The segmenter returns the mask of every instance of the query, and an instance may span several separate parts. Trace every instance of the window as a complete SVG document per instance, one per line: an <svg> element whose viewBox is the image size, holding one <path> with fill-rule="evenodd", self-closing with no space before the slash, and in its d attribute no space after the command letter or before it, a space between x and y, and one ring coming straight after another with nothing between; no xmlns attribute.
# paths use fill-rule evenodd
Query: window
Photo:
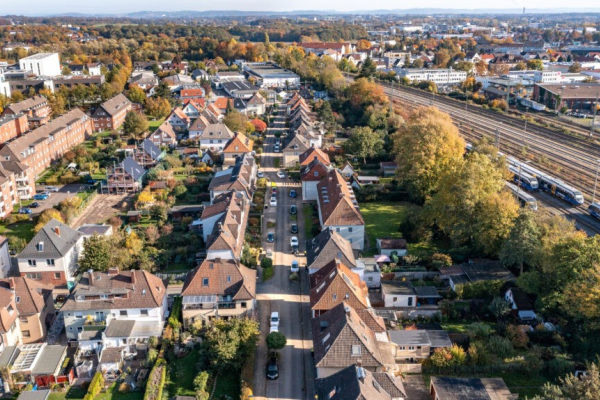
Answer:
<svg viewBox="0 0 600 400"><path fill-rule="evenodd" d="M409 297L408 300L408 306L412 306L413 304L413 297Z"/></svg>
<svg viewBox="0 0 600 400"><path fill-rule="evenodd" d="M202 282L202 286L209 286L209 278L203 278Z"/></svg>
<svg viewBox="0 0 600 400"><path fill-rule="evenodd" d="M367 280L368 282L372 282L373 281L373 277L368 277Z"/></svg>
<svg viewBox="0 0 600 400"><path fill-rule="evenodd" d="M247 304L246 302L242 302L240 303L241 307L242 308L247 308Z"/></svg>
<svg viewBox="0 0 600 400"><path fill-rule="evenodd" d="M149 314L148 310L146 309L142 309L140 312L141 315L144 316L148 316Z"/></svg>
<svg viewBox="0 0 600 400"><path fill-rule="evenodd" d="M53 266L55 265L55 260L53 259L47 259L46 262L48 265Z"/></svg>
<svg viewBox="0 0 600 400"><path fill-rule="evenodd" d="M351 349L352 353L352 356L360 356L361 354L361 346L359 345L352 345Z"/></svg>
<svg viewBox="0 0 600 400"><path fill-rule="evenodd" d="M351 228L350 226L348 229L348 232L352 232L353 230L352 226Z"/></svg>
<svg viewBox="0 0 600 400"><path fill-rule="evenodd" d="M101 294L100 297L100 299L108 299L108 295L104 294Z"/></svg>
<svg viewBox="0 0 600 400"><path fill-rule="evenodd" d="M20 321L20 322L25 323L29 322L28 321L28 318L25 316L21 316L19 317Z"/></svg>
<svg viewBox="0 0 600 400"><path fill-rule="evenodd" d="M76 319L82 319L83 317L82 313L76 313L75 316Z"/></svg>
<svg viewBox="0 0 600 400"><path fill-rule="evenodd" d="M337 231L339 233L341 230L338 226L336 229L336 233Z"/></svg>
<svg viewBox="0 0 600 400"><path fill-rule="evenodd" d="M59 273L54 273L54 279L61 279L61 274Z"/></svg>
<svg viewBox="0 0 600 400"><path fill-rule="evenodd" d="M409 345L408 350L415 350L415 346L410 346Z"/></svg>
<svg viewBox="0 0 600 400"><path fill-rule="evenodd" d="M28 260L28 265L31 266L36 266L36 260L30 260L32 259Z"/></svg>
<svg viewBox="0 0 600 400"><path fill-rule="evenodd" d="M337 299L337 295L335 294L333 294L333 300L336 301Z"/></svg>
<svg viewBox="0 0 600 400"><path fill-rule="evenodd" d="M231 276L227 276L226 279L226 280L229 284L231 281Z"/></svg>
<svg viewBox="0 0 600 400"><path fill-rule="evenodd" d="M22 336L26 338L28 338L32 335L30 335L30 331L28 330L23 330L22 332Z"/></svg>
<svg viewBox="0 0 600 400"><path fill-rule="evenodd" d="M120 316L128 316L128 314L127 310L120 310Z"/></svg>
<svg viewBox="0 0 600 400"><path fill-rule="evenodd" d="M398 297L393 297L392 301L395 302L398 300Z"/></svg>

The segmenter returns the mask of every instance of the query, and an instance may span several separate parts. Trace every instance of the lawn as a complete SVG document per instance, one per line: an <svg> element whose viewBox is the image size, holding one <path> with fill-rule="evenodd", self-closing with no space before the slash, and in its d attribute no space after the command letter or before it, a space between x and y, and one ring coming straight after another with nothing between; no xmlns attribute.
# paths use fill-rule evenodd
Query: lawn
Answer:
<svg viewBox="0 0 600 400"><path fill-rule="evenodd" d="M272 268L263 268L263 281L267 281L269 279L273 277L274 273L274 267L270 267Z"/></svg>
<svg viewBox="0 0 600 400"><path fill-rule="evenodd" d="M218 376L215 390L214 394L211 398L218 399L225 398L222 396L227 396L232 399L236 399L240 398L241 387L240 386L240 371L229 371L231 372L223 373Z"/></svg>
<svg viewBox="0 0 600 400"><path fill-rule="evenodd" d="M281 158L277 156L276 156L273 161L274 161L274 166L275 168L279 168L281 163Z"/></svg>
<svg viewBox="0 0 600 400"><path fill-rule="evenodd" d="M119 393L115 386L111 385L106 392L102 393L95 397L95 400L142 400L144 395L144 391L134 391L127 393ZM87 392L80 386L73 386L66 392L51 392L49 396L48 400L82 400Z"/></svg>
<svg viewBox="0 0 600 400"><path fill-rule="evenodd" d="M12 236L22 238L29 242L33 238L34 234L33 230L34 226L33 221L25 221L6 226L4 225L0 225L0 234L8 237Z"/></svg>
<svg viewBox="0 0 600 400"><path fill-rule="evenodd" d="M471 321L467 322L447 322L441 323L442 328L448 332L455 333L466 333L470 331L470 325L474 322ZM493 329L495 328L495 324L489 323L485 323L487 324Z"/></svg>
<svg viewBox="0 0 600 400"><path fill-rule="evenodd" d="M406 217L412 208L418 207L408 202L369 202L360 204L360 210L365 221L365 228L370 244L370 254L375 254L376 250L376 239L385 237L388 238L401 238L402 234L398 230L399 225Z"/></svg>
<svg viewBox="0 0 600 400"><path fill-rule="evenodd" d="M149 127L150 132L154 132L164 121L164 118L153 121L149 121L148 125Z"/></svg>
<svg viewBox="0 0 600 400"><path fill-rule="evenodd" d="M165 385L169 394L169 398L179 395L194 396L195 392L193 382L198 372L196 365L200 359L200 354L198 350L193 350L186 356L182 358L176 358L169 366L167 381Z"/></svg>
<svg viewBox="0 0 600 400"><path fill-rule="evenodd" d="M313 212L312 203L308 203L310 204L303 204L302 209L304 221L305 237L306 240L309 240L313 238L312 230L313 228Z"/></svg>

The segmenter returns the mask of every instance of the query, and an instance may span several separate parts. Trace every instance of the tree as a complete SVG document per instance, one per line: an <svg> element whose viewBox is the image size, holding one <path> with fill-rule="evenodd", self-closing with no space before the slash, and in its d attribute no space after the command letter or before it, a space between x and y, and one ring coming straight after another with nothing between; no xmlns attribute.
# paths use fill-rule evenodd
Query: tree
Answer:
<svg viewBox="0 0 600 400"><path fill-rule="evenodd" d="M123 129L126 134L129 134L134 137L139 137L143 133L148 130L148 121L145 115L134 111L129 111L126 116L123 125Z"/></svg>
<svg viewBox="0 0 600 400"><path fill-rule="evenodd" d="M382 151L384 142L383 138L377 132L373 132L370 127L359 127L354 129L349 139L344 144L345 151L357 157L363 158L365 164L367 157L371 158L376 156Z"/></svg>
<svg viewBox="0 0 600 400"><path fill-rule="evenodd" d="M508 304L505 300L500 297L496 296L492 301L488 307L490 311L497 319L499 319L505 316L510 312L510 308Z"/></svg>
<svg viewBox="0 0 600 400"><path fill-rule="evenodd" d="M161 83L156 87L155 91L155 95L156 97L165 99L170 102L169 103L173 104L173 99L171 90L169 86L165 81L161 81Z"/></svg>
<svg viewBox="0 0 600 400"><path fill-rule="evenodd" d="M127 96L129 100L135 103L143 104L146 99L146 95L143 89L142 89L137 85L131 85L127 93Z"/></svg>
<svg viewBox="0 0 600 400"><path fill-rule="evenodd" d="M55 219L61 223L65 223L64 218L58 210L54 209L47 209L42 212L38 218L36 226L34 227L34 231L37 232L42 229L45 225L53 219Z"/></svg>
<svg viewBox="0 0 600 400"><path fill-rule="evenodd" d="M358 78L365 78L369 79L373 77L376 71L376 65L374 61L369 57L367 57L363 62L358 75Z"/></svg>
<svg viewBox="0 0 600 400"><path fill-rule="evenodd" d="M93 270L96 271L107 271L112 265L111 259L112 255L112 246L108 239L103 236L94 235L84 241L82 256L79 260L79 263L81 271Z"/></svg>
<svg viewBox="0 0 600 400"><path fill-rule="evenodd" d="M345 94L352 108L352 111L362 113L370 106L380 105L387 106L389 102L389 98L385 95L381 86L364 78L360 78L347 87Z"/></svg>
<svg viewBox="0 0 600 400"><path fill-rule="evenodd" d="M573 62L571 66L569 66L568 71L568 72L573 73L577 73L581 72L582 67L580 63L578 62Z"/></svg>
<svg viewBox="0 0 600 400"><path fill-rule="evenodd" d="M540 249L539 244L541 233L534 216L533 211L526 208L522 208L511 230L507 239L503 242L499 253L500 261L506 266L518 266L522 274L524 264L533 264L536 257Z"/></svg>
<svg viewBox="0 0 600 400"><path fill-rule="evenodd" d="M245 132L246 128L246 123L248 122L247 117L236 110L233 110L224 116L223 122L228 128L235 132Z"/></svg>
<svg viewBox="0 0 600 400"><path fill-rule="evenodd" d="M449 53L447 49L441 49L436 52L436 53L433 60L436 67L441 68L446 68L451 58Z"/></svg>
<svg viewBox="0 0 600 400"><path fill-rule="evenodd" d="M458 130L451 120L450 116L434 107L420 108L411 114L405 124L393 135L394 151L398 165L397 175L400 182L408 187L414 197L423 200L430 196L437 188L440 178L445 171L455 171L463 157L465 149L465 142L460 136Z"/></svg>
<svg viewBox="0 0 600 400"><path fill-rule="evenodd" d="M367 50L371 49L372 45L370 41L363 39L359 39L356 45L356 49L359 50Z"/></svg>
<svg viewBox="0 0 600 400"><path fill-rule="evenodd" d="M208 398L208 393L206 392L206 388L209 376L208 372L202 370L194 379L194 388L196 392L196 396L197 400L205 399Z"/></svg>
<svg viewBox="0 0 600 400"><path fill-rule="evenodd" d="M279 332L270 332L266 339L266 343L268 348L274 350L279 350L286 346L287 341L286 337L281 333Z"/></svg>
<svg viewBox="0 0 600 400"><path fill-rule="evenodd" d="M266 257L261 260L261 268L265 269L272 268L273 264L273 260L270 258Z"/></svg>
<svg viewBox="0 0 600 400"><path fill-rule="evenodd" d="M597 363L590 363L587 367L587 376L577 377L572 374L568 374L564 378L560 378L558 385L547 383L543 386L541 395L535 397L533 400L595 400L600 398L600 371Z"/></svg>
<svg viewBox="0 0 600 400"><path fill-rule="evenodd" d="M466 361L466 354L463 348L455 344L454 344L449 348L439 348L435 349L434 354L430 356L429 363L432 365L438 367L453 367L463 365Z"/></svg>
<svg viewBox="0 0 600 400"><path fill-rule="evenodd" d="M527 69L532 70L538 70L542 71L544 68L542 60L536 59L532 60L527 61Z"/></svg>
<svg viewBox="0 0 600 400"><path fill-rule="evenodd" d="M61 72L62 75L67 76L72 74L72 73L71 69L67 66L63 67L63 68Z"/></svg>
<svg viewBox="0 0 600 400"><path fill-rule="evenodd" d="M155 225L151 225L146 228L145 233L146 241L151 245L155 244L160 237L160 235L158 229Z"/></svg>
<svg viewBox="0 0 600 400"><path fill-rule="evenodd" d="M252 120L249 122L253 125L256 132L261 133L265 132L267 128L267 124L261 120L256 118Z"/></svg>

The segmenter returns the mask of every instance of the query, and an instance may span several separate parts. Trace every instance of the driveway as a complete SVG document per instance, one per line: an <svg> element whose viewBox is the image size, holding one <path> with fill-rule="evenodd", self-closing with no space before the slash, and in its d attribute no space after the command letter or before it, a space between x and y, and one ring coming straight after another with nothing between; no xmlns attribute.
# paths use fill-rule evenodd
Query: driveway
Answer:
<svg viewBox="0 0 600 400"><path fill-rule="evenodd" d="M285 129L285 107L280 107L277 117L268 132L265 142L261 169L269 179L278 185L278 206L265 208L263 222L266 228L268 222L275 222L273 228L263 229L263 247L274 249L274 276L266 282L260 282L257 286L258 310L261 327L261 339L256 358L254 397L263 397L271 399L314 399L314 370L311 349L312 345L310 323L310 309L308 297L308 278L306 269L301 268L299 281L289 281L289 267L292 260L297 259L303 268L306 264L304 255L294 256L291 252L290 239L292 235L290 231L292 223L297 223L299 228L298 238L300 245L300 254L304 254L304 232L301 202L300 198L289 198L289 191L292 187L288 180L277 178L273 160L281 155L273 153L273 146L275 142L274 132ZM280 331L287 337L287 346L280 351L280 375L277 380L267 381L265 375L267 356L267 350L264 340L269 331L269 316L272 311L279 311L281 320ZM298 205L298 215L295 221L288 211L292 204ZM267 231L275 232L275 243L266 243L265 239ZM299 185L295 185L294 189L300 194ZM269 188L267 196L271 195Z"/></svg>
<svg viewBox="0 0 600 400"><path fill-rule="evenodd" d="M106 194L97 194L89 203L82 212L72 223L73 228L77 228L85 224L91 224L102 223L126 208L124 205L130 203L133 198L133 194L116 194L112 195Z"/></svg>
<svg viewBox="0 0 600 400"><path fill-rule="evenodd" d="M62 201L70 198L76 195L79 191L83 191L88 185L76 184L69 184L65 185L55 185L55 187L59 188L59 192L50 192L50 197L45 200L33 200L41 205L36 208L31 208L33 215L37 215L43 212L44 210L52 208L57 205ZM36 193L40 193L44 192L47 185L36 185Z"/></svg>

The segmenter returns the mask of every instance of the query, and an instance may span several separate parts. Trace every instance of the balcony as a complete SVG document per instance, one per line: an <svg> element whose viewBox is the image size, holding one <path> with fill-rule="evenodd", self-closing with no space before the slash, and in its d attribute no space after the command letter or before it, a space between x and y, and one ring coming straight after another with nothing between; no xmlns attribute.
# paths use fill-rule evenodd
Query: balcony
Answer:
<svg viewBox="0 0 600 400"><path fill-rule="evenodd" d="M220 309L235 309L236 307L236 302L219 301L217 304L219 310Z"/></svg>

